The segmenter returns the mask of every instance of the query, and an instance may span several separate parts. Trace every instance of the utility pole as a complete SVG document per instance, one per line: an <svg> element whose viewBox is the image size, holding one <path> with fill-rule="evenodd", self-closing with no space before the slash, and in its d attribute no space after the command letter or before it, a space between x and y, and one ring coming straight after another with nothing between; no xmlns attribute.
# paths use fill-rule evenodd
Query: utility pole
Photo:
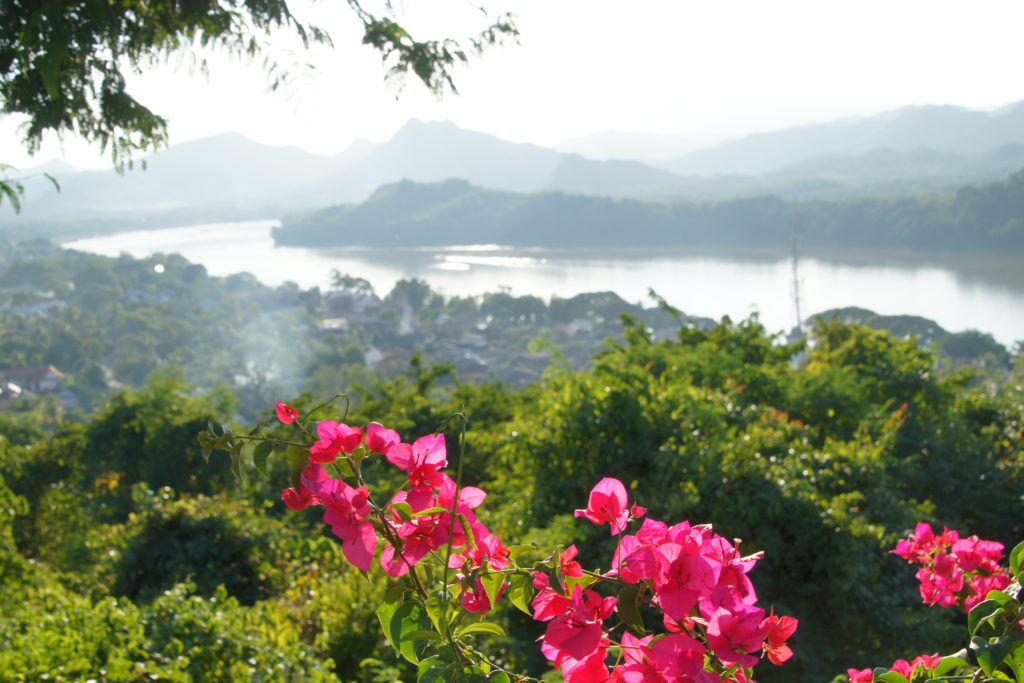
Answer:
<svg viewBox="0 0 1024 683"><path fill-rule="evenodd" d="M797 215L790 218L789 232L790 238L793 299L796 318L796 330L798 334L803 334L803 320L800 302L799 253L800 241L805 231L802 216Z"/></svg>

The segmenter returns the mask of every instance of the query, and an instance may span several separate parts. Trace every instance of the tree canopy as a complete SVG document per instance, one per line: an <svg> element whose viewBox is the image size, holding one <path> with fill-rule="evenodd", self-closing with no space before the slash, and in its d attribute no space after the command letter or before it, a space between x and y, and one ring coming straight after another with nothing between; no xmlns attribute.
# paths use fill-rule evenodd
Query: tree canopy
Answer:
<svg viewBox="0 0 1024 683"><path fill-rule="evenodd" d="M277 63L265 39L274 31L292 32L307 47L313 44L333 45L327 30L300 20L293 12L294 0L120 0L5 0L0 6L0 113L27 115L23 142L30 152L37 150L46 132L73 133L111 153L116 168L129 166L133 153L154 149L167 143L167 120L131 96L126 87L125 73L138 72L182 48L205 47L223 49L233 55L260 58L272 90L280 85L288 72ZM379 9L367 9L363 0L345 0L363 25L363 43L379 50L389 77L402 77L411 73L436 94L455 91L452 68L468 61L469 55L518 35L511 14L488 19L489 24L479 34L465 38L417 39L399 23L391 1L385 0ZM0 179L0 202L6 197L17 210L21 189L16 179Z"/></svg>

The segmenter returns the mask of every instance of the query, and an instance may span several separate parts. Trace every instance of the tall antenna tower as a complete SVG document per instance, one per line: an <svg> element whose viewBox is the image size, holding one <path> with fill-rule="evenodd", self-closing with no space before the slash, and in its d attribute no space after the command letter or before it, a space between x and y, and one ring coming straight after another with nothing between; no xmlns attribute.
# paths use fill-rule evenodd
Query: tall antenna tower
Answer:
<svg viewBox="0 0 1024 683"><path fill-rule="evenodd" d="M802 216L796 215L790 219L789 230L791 253L792 284L794 309L796 318L796 333L803 334L803 319L801 311L799 270L800 242L805 230Z"/></svg>

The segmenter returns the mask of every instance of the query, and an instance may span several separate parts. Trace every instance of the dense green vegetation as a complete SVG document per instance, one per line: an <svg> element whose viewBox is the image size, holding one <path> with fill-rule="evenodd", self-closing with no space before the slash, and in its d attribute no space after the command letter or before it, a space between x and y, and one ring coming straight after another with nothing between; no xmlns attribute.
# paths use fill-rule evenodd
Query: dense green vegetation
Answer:
<svg viewBox="0 0 1024 683"><path fill-rule="evenodd" d="M954 195L937 197L858 198L841 201L786 201L772 196L707 203L657 203L551 193L519 194L481 189L458 179L426 185L405 181L382 187L362 204L337 206L288 219L274 233L278 244L309 246L388 245L446 245L476 243L552 247L597 246L732 245L763 246L788 244L793 224L800 224L807 245L903 248L926 250L1020 250L1024 243L1024 170L999 183L959 189Z"/></svg>
<svg viewBox="0 0 1024 683"><path fill-rule="evenodd" d="M762 665L759 680L822 681L849 667L866 667L918 652L958 648L962 627L955 614L920 608L910 568L886 551L919 519L952 526L1009 544L1024 536L1018 509L1024 474L1020 437L1024 421L1023 366L955 369L911 340L855 324L819 321L807 343L779 344L754 319L702 329L683 324L671 338L655 338L646 325L626 315L617 341L608 340L585 369L557 358L540 380L517 388L491 383L465 384L449 368L417 359L409 371L366 382L347 422L382 421L408 438L434 430L441 417L465 406L471 418L466 477L491 492L484 521L508 542L578 542L588 563L609 554L608 532L571 519L597 478L615 476L658 518L713 523L720 534L744 539L744 551L767 551L755 577L762 599L801 619L793 660L781 671ZM16 680L101 678L130 681L147 674L172 680L391 680L408 675L379 636L372 613L384 581L369 582L342 562L335 539L324 534L315 511L289 512L276 499L287 480L287 458L271 459L269 475L235 483L223 452L204 463L194 436L210 420L225 422L239 403L230 390L201 391L170 369L174 358L139 387L96 398L97 410L76 420L33 412L7 415L0 446L0 552L4 614L0 616L0 669ZM508 609L498 614L511 636L491 653L519 670L545 671L535 643L539 627ZM396 293L430 307L430 291L410 284ZM282 396L305 412L323 395ZM222 318L196 320L195 327L223 330ZM505 302L513 321L529 314ZM131 259L109 263L127 272ZM338 282L357 289L357 277Z"/></svg>

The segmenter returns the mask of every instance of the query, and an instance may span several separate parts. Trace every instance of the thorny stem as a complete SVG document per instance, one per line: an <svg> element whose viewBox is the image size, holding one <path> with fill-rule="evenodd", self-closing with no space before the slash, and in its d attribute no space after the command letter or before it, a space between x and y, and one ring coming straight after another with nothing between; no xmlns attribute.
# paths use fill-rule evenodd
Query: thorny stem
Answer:
<svg viewBox="0 0 1024 683"><path fill-rule="evenodd" d="M293 446L301 448L309 448L308 444L296 442L263 436L251 436L234 434L231 438L235 439L266 442L282 446Z"/></svg>
<svg viewBox="0 0 1024 683"><path fill-rule="evenodd" d="M612 577L596 572L580 568L583 574L594 578L601 581L621 584L625 584L627 583L618 577Z"/></svg>
<svg viewBox="0 0 1024 683"><path fill-rule="evenodd" d="M533 678L505 668L489 657L485 654L469 646L465 646L465 650L471 653L482 660L487 662L491 667L507 674L518 683L544 683L539 679Z"/></svg>
<svg viewBox="0 0 1024 683"><path fill-rule="evenodd" d="M390 544L395 548L399 556L408 567L410 577L417 591L421 596L425 604L429 596L428 592L419 577L415 567L405 556L402 540L394 532L383 509L378 506L371 496L366 499L381 523L381 530ZM357 482L362 486L366 485L362 478L361 471L357 470Z"/></svg>
<svg viewBox="0 0 1024 683"><path fill-rule="evenodd" d="M449 421L457 417L460 421L460 451L455 490L452 504L449 533L449 537L444 564L443 575L443 581L442 624L444 628L446 638L460 660L466 663L464 654L452 634L448 616L450 603L450 597L448 589L448 576L450 560L454 540L455 526L457 522L457 510L465 457L465 434L468 417L464 409L445 420L439 428L438 433L446 426Z"/></svg>
<svg viewBox="0 0 1024 683"><path fill-rule="evenodd" d="M339 393L326 400L318 404L308 411L307 412L307 418L312 415L322 408L327 406L332 403L337 399L342 398L345 400L345 408L342 415L341 421L344 422L350 407L350 399L345 393ZM306 436L311 436L307 430L304 421L298 421L297 423L302 431L308 435Z"/></svg>

